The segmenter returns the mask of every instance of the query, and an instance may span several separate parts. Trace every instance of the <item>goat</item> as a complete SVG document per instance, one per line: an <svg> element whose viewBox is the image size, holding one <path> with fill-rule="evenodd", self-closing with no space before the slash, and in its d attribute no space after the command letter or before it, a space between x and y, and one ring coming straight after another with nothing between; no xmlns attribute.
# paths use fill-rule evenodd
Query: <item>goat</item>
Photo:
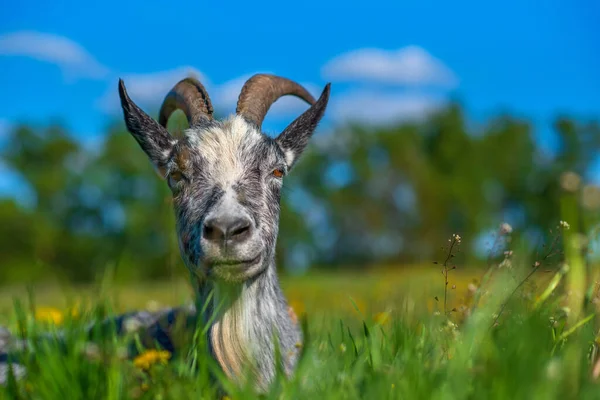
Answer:
<svg viewBox="0 0 600 400"><path fill-rule="evenodd" d="M129 97L123 81L119 80L119 94L127 128L172 190L179 246L183 260L191 274L197 305L207 304L205 315L200 316L205 322L211 321L208 331L208 341L211 353L227 375L234 380L240 381L243 370L250 369L259 387L267 387L275 376L275 337L281 349L283 369L288 376L292 374L298 357L298 348L303 338L295 317L291 313L278 282L275 263L275 247L278 231L282 182L302 153L325 111L329 98L330 84L326 85L317 102L305 88L287 78L266 74L257 74L250 78L242 88L234 115L223 121L213 119L213 108L206 88L195 78L183 79L168 93L160 109L158 123L141 110ZM273 139L262 132L261 127L268 110L276 100L285 95L294 95L309 103L310 107ZM186 114L189 127L179 140L170 135L166 128L170 116L178 108Z"/></svg>
<svg viewBox="0 0 600 400"><path fill-rule="evenodd" d="M302 343L302 331L279 285L275 262L275 247L278 234L281 190L284 178L296 163L325 112L331 87L328 83L317 100L302 86L286 78L268 74L256 74L246 81L239 96L235 114L222 121L213 119L213 107L206 89L197 79L189 77L178 82L165 97L159 112L158 122L149 116L130 99L123 80L119 80L118 89L126 127L148 157L160 177L166 180L172 194L180 252L190 274L195 295L195 306L169 309L156 313L136 312L120 316L114 320L120 333L132 322L145 329L146 344L157 341L171 350L174 346L172 335L177 317L185 317L185 327L195 326L198 318L207 325L207 341L210 353L227 376L237 383L244 384L247 370L258 390L265 390L273 380L277 371L275 347L279 346L281 367L288 377L294 373ZM261 132L261 127L268 110L276 100L285 95L293 95L309 103L310 107L290 124L274 139ZM185 113L189 126L177 139L167 131L167 123L172 113L178 109Z"/></svg>
<svg viewBox="0 0 600 400"><path fill-rule="evenodd" d="M211 353L227 375L239 382L245 369L251 371L259 387L266 388L275 376L275 337L279 342L285 374L291 375L296 364L302 335L294 315L290 313L276 275L275 248L278 232L282 181L296 163L325 112L329 97L330 84L326 85L317 102L305 88L289 79L269 74L258 74L251 77L242 88L234 115L223 121L213 119L213 107L206 89L198 80L191 78L181 79L166 96L160 110L158 123L138 107L128 96L124 82L119 80L119 94L127 128L149 158L159 175L165 179L172 192L180 252L191 276L196 298L196 305L207 304L205 315L199 316L209 324L208 339ZM262 123L270 107L276 100L285 95L294 95L312 105L273 139L261 131ZM189 127L178 140L165 129L170 116L178 108L185 113Z"/></svg>

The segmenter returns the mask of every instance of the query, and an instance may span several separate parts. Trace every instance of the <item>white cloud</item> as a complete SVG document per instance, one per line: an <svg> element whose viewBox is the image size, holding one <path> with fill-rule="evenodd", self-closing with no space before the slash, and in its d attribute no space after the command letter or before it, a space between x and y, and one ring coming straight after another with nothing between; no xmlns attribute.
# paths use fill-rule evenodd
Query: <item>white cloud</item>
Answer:
<svg viewBox="0 0 600 400"><path fill-rule="evenodd" d="M444 106L445 100L429 95L417 93L382 93L377 91L355 90L332 98L326 114L336 123L355 122L369 124L385 124L414 119L422 118Z"/></svg>
<svg viewBox="0 0 600 400"><path fill-rule="evenodd" d="M61 36L50 34L31 31L21 31L0 35L0 55L9 56L23 56L50 63L57 65L69 79L76 77L99 78L105 78L109 72L108 68L101 64L79 44L67 38Z"/></svg>
<svg viewBox="0 0 600 400"><path fill-rule="evenodd" d="M353 81L372 82L388 84L417 85L431 85L447 87L455 87L458 81L454 73L439 60L434 57L421 47L415 46L408 46L395 51L390 51L372 48L359 49L342 54L329 61L322 69L322 74L325 79L336 81Z"/></svg>
<svg viewBox="0 0 600 400"><path fill-rule="evenodd" d="M192 67L184 66L172 70L143 74L125 74L121 77L125 84L128 93L132 100L141 107L159 107L164 98L170 89L180 80L189 76L193 76L200 80L206 87L209 83L207 79L200 71ZM120 106L120 102L118 94L118 81L116 78L110 85L104 95L99 99L97 104L99 108L106 112L111 113L118 111Z"/></svg>
<svg viewBox="0 0 600 400"><path fill-rule="evenodd" d="M234 112L235 110L239 94L243 85L253 74L247 74L231 80L217 86L209 91L209 94L216 108L223 112L227 113Z"/></svg>

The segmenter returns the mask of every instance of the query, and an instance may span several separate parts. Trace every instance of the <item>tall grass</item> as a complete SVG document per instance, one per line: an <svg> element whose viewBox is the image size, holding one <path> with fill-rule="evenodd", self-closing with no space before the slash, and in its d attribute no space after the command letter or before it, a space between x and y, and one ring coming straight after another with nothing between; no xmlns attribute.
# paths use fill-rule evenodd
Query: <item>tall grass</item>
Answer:
<svg viewBox="0 0 600 400"><path fill-rule="evenodd" d="M562 222L554 231L554 240L534 256L515 258L507 249L499 262L492 261L479 284L456 285L453 279L460 280L460 267L453 264L455 251L460 247L460 237L452 237L440 264L436 264L438 280L436 294L397 296L390 307L374 313L362 304L366 300L345 296L345 307L326 310L313 309L307 313L301 312L306 338L296 374L289 380L279 375L270 392L261 396L268 399L516 399L600 398L600 364L597 347L596 291L580 244L578 217L572 206L565 206L571 227ZM53 332L53 325L34 319L36 309L16 303L11 328L32 344L31 349L22 353L19 360L27 369L27 375L20 380L11 379L0 391L0 397L10 399L118 399L141 398L153 399L216 398L223 389L231 399L260 398L250 387L239 387L228 381L208 355L202 327L182 342L182 349L176 354L146 352L134 334L121 337L109 332L98 332L94 346L83 337L85 323L112 314L109 300L77 313L62 316L61 326L64 336L62 341L36 340L43 333ZM322 278L311 284L330 289L337 281ZM125 349L133 346L141 356L133 360L124 357ZM371 291L373 299L378 295L375 285ZM504 228L502 235L511 234Z"/></svg>

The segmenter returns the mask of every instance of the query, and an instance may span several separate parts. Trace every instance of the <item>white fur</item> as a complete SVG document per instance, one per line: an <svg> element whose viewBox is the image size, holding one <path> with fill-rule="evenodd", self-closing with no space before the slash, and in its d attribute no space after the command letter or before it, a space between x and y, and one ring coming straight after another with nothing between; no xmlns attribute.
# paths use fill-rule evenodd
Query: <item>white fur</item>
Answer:
<svg viewBox="0 0 600 400"><path fill-rule="evenodd" d="M291 150L286 150L284 154L285 155L285 159L288 167L292 165L295 159L295 153Z"/></svg>
<svg viewBox="0 0 600 400"><path fill-rule="evenodd" d="M259 346L262 338L256 337L256 333L253 329L253 320L258 313L266 317L270 320L275 318L276 310L270 302L264 302L261 310L257 310L257 284L233 288L231 287L226 288L220 285L215 286L214 299L217 309L217 313L210 337L213 347L217 353L217 357L227 361L225 371L230 378L240 379L244 369L250 367L250 371L254 376L259 387L264 387L267 382L261 380L259 371L253 369L259 353L264 350Z"/></svg>
<svg viewBox="0 0 600 400"><path fill-rule="evenodd" d="M246 146L250 146L261 139L261 134L241 117L236 115L230 117L224 121L222 126L216 126L200 132L194 131L188 131L186 134L192 143L200 148L203 156L206 160L208 164L208 169L212 179L225 190L243 174L243 165L240 155L244 153L240 150Z"/></svg>

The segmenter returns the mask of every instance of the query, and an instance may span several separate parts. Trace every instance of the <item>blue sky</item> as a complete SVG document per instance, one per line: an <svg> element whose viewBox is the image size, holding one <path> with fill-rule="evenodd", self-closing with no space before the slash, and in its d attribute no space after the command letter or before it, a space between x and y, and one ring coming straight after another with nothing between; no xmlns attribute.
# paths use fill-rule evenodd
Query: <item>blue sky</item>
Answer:
<svg viewBox="0 0 600 400"><path fill-rule="evenodd" d="M173 2L107 0L100 2L63 1L59 2L23 1L4 5L0 22L0 132L21 120L43 124L61 120L82 140L93 144L112 117L118 117L117 78L123 76L134 100L147 109L156 108L169 88L191 70L203 78L218 108L232 113L241 82L255 72L273 72L305 83L316 96L327 81L332 81L332 97L324 126L357 118L366 123L384 123L397 119L418 116L444 104L451 96L461 98L472 119L482 119L506 109L530 118L538 124L540 141L551 147L548 124L558 111L584 117L600 116L600 5L593 0L547 1L543 7L516 0L497 2L370 1L366 3L306 0L301 2ZM296 99L279 100L266 121L265 128L277 132L306 107Z"/></svg>

